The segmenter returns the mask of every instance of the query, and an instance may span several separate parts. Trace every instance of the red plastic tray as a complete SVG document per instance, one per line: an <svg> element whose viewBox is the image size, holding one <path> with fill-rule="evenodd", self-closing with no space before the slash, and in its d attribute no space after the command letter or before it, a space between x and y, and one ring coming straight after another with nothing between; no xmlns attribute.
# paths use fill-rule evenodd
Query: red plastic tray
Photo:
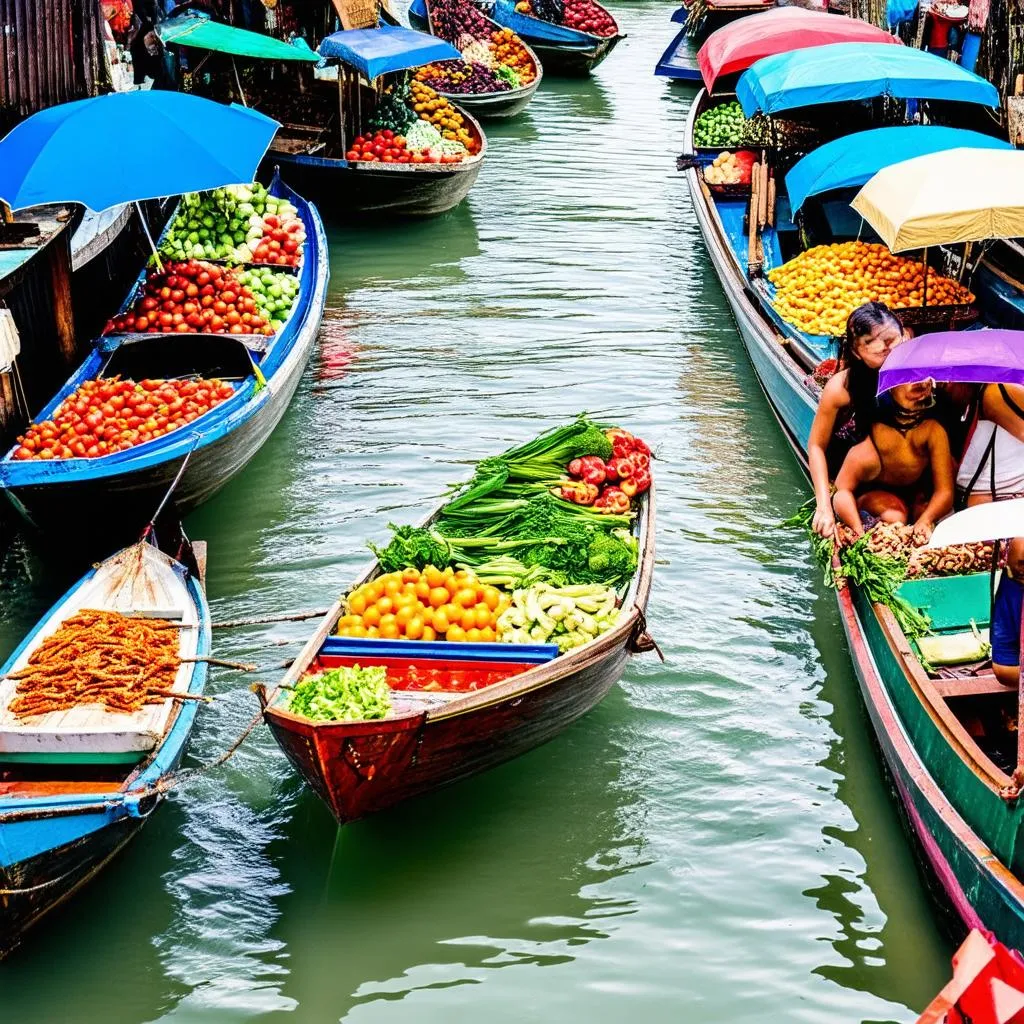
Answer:
<svg viewBox="0 0 1024 1024"><path fill-rule="evenodd" d="M318 667L324 668L379 665L386 668L389 687L399 691L470 692L482 689L524 672L536 666L512 661L479 663L470 661L430 659L388 658L375 657L371 659L327 654L321 654L316 662Z"/></svg>

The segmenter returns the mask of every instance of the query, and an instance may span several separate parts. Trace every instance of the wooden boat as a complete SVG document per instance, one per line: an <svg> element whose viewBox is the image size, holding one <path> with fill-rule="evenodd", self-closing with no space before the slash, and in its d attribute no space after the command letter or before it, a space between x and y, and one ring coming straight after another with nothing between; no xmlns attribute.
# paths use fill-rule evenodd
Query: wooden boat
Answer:
<svg viewBox="0 0 1024 1024"><path fill-rule="evenodd" d="M139 830L163 799L168 778L182 759L197 713L197 699L169 699L131 714L114 713L92 705L16 721L7 709L15 684L8 679L0 686L0 957L10 952L37 921L96 875ZM203 657L210 649L210 620L201 580L148 542L125 549L92 569L51 609L4 664L0 677L23 667L35 649L68 618L87 608L180 620L180 657ZM209 666L203 661L182 663L172 690L198 698L204 691ZM200 565L205 562L205 546L194 546Z"/></svg>
<svg viewBox="0 0 1024 1024"><path fill-rule="evenodd" d="M318 334L326 299L329 270L327 242L322 222L315 208L277 179L271 184L274 195L288 198L297 207L306 231L305 255L299 271L300 288L293 311L280 331L270 339L255 336L154 334L103 337L72 377L36 416L36 421L48 418L65 398L86 380L122 374L137 379L198 373L238 381L234 395L193 424L125 451L93 459L77 458L48 461L15 461L12 447L0 461L0 485L23 517L41 529L64 532L79 522L92 530L107 526L112 534L139 532L184 465L172 502L179 519L206 500L246 466L284 415L308 361Z"/></svg>
<svg viewBox="0 0 1024 1024"><path fill-rule="evenodd" d="M516 89L500 92L470 94L440 93L450 101L476 117L483 119L501 119L515 116L525 109L535 94L543 76L543 70L540 60L530 47L523 42L524 46L532 59L536 75L531 84ZM432 31L429 22L426 0L412 0L408 10L408 16L411 26L422 31ZM488 20L495 30L502 28L488 17Z"/></svg>
<svg viewBox="0 0 1024 1024"><path fill-rule="evenodd" d="M909 830L943 904L955 912L956 927L984 925L1010 946L1024 947L1024 843L1024 804L1004 796L1015 760L1015 737L1008 736L1000 716L1010 708L1016 718L1016 690L1002 686L990 671L962 678L938 678L925 671L913 647L886 606L871 603L860 589L848 586L838 590L839 608L860 688ZM748 273L743 199L713 196L701 178L699 165L685 171L698 224L736 320L742 342L774 414L800 463L806 468L806 448L819 393L811 373L820 360L835 353L830 340L800 333L771 310L765 280ZM989 578L986 574L907 581L899 593L930 614L935 630L951 633L966 628L972 619L981 627L989 621ZM763 240L767 259L781 253L778 232L793 227L783 204ZM984 309L995 310L988 302L990 272L982 267L973 283ZM691 154L695 120L708 102L703 92L691 107L685 140Z"/></svg>
<svg viewBox="0 0 1024 1024"><path fill-rule="evenodd" d="M609 37L602 37L546 21L515 10L514 0L495 0L490 16L496 23L513 31L538 55L544 67L549 73L567 76L587 76L602 62L626 35L619 34Z"/></svg>
<svg viewBox="0 0 1024 1024"><path fill-rule="evenodd" d="M770 9L775 6L775 0L707 0L700 5L703 10L699 25L689 25L690 8L684 5L677 9L671 20L681 26L678 32L659 59L655 68L655 75L686 83L700 83L702 78L697 59L698 52L702 44L713 31L736 18Z"/></svg>
<svg viewBox="0 0 1024 1024"><path fill-rule="evenodd" d="M645 632L645 613L653 575L655 499L651 488L638 516L639 564L615 627L595 640L560 657L470 693L405 692L394 698L392 715L380 721L317 723L292 714L275 705L276 693L262 693L265 720L293 765L343 824L498 765L548 741L598 704L621 675L631 652L651 648ZM279 685L291 686L304 675L329 643L343 609L341 600L327 614ZM489 645L509 652L500 662L512 661L514 645ZM376 563L358 581L357 586L379 574ZM462 644L451 643L454 660Z"/></svg>

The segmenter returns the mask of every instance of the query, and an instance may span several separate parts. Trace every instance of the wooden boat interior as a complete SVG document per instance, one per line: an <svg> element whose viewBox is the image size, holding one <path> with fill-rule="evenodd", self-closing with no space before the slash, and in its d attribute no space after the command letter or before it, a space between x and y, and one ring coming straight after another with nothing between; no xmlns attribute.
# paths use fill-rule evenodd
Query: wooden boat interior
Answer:
<svg viewBox="0 0 1024 1024"><path fill-rule="evenodd" d="M70 617L87 610L116 611L134 618L150 618L170 622L177 631L179 658L194 660L199 653L201 626L198 609L179 565L148 543L139 543L110 558L67 594L33 630L3 668L4 678L0 679L0 797L54 797L117 792L155 757L177 716L181 701L170 697L132 713L114 712L98 704L80 705L69 710L19 718L9 710L18 682L6 677L24 667L35 650ZM198 662L182 660L170 689L177 693L188 693L195 682Z"/></svg>

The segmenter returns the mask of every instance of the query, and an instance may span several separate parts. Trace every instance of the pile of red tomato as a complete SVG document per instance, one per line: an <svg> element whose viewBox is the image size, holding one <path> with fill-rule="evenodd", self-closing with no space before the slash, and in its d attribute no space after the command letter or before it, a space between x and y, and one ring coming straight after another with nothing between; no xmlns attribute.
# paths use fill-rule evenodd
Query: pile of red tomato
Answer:
<svg viewBox="0 0 1024 1024"><path fill-rule="evenodd" d="M151 268L145 283L142 296L127 313L115 317L107 323L103 333L227 333L239 335L259 334L269 336L274 334L273 328L260 314L253 292L241 283L233 270L202 261L190 260L186 262L166 264L163 274Z"/></svg>
<svg viewBox="0 0 1024 1024"><path fill-rule="evenodd" d="M438 158L432 157L428 151L412 152L407 149L405 138L389 129L378 131L373 135L359 136L355 139L352 148L346 154L346 159L352 162L364 162L423 163L439 163L460 162L462 157L443 155Z"/></svg>
<svg viewBox="0 0 1024 1024"><path fill-rule="evenodd" d="M615 20L600 6L592 0L565 0L564 5L563 25L595 35L605 37L615 36L618 30Z"/></svg>
<svg viewBox="0 0 1024 1024"><path fill-rule="evenodd" d="M216 379L166 380L145 380L138 382L114 377L85 382L57 408L52 419L31 425L24 435L18 438L13 458L19 460L43 460L99 457L128 449L185 426L234 394L231 384Z"/></svg>
<svg viewBox="0 0 1024 1024"><path fill-rule="evenodd" d="M269 214L264 217L264 235L253 249L253 261L257 263L296 267L300 264L302 256L302 245L305 240L305 229L301 219L296 216L280 216Z"/></svg>

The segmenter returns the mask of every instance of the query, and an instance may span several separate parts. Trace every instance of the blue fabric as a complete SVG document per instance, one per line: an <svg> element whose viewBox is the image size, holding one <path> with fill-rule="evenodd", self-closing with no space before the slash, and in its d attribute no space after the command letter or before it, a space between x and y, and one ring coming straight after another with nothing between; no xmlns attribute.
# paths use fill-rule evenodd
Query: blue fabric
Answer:
<svg viewBox="0 0 1024 1024"><path fill-rule="evenodd" d="M383 24L377 28L340 31L324 39L319 46L321 56L340 60L354 67L370 80L386 73L417 67L439 60L456 59L461 56L460 52L448 42L425 33L403 27Z"/></svg>
<svg viewBox="0 0 1024 1024"><path fill-rule="evenodd" d="M737 85L737 97L747 117L759 111L770 114L805 106L863 100L885 95L896 97L971 102L994 108L999 107L999 94L994 86L980 77L942 58L910 47L876 43L838 43L775 54L757 61L741 76Z"/></svg>
<svg viewBox="0 0 1024 1024"><path fill-rule="evenodd" d="M890 28L895 29L898 25L913 20L918 6L918 0L887 0L886 16Z"/></svg>
<svg viewBox="0 0 1024 1024"><path fill-rule="evenodd" d="M499 24L514 31L527 43L538 42L542 44L549 43L581 48L591 46L598 38L587 33L567 26L556 24L515 11L515 0L496 0L491 13L491 18Z"/></svg>
<svg viewBox="0 0 1024 1024"><path fill-rule="evenodd" d="M1024 584L1004 575L998 588L994 604L990 636L992 648L992 659L994 663L1007 666L1014 666L1019 663L1020 653L1020 630L1022 607L1024 603Z"/></svg>
<svg viewBox="0 0 1024 1024"><path fill-rule="evenodd" d="M264 114L236 105L227 106L192 95L165 91L135 91L101 96L44 109L14 128L0 143L0 195L14 210L49 203L81 203L97 212L119 204L250 182L279 125ZM130 141L132 130L146 134L147 144Z"/></svg>
<svg viewBox="0 0 1024 1024"><path fill-rule="evenodd" d="M939 126L907 126L874 129L844 136L813 151L796 163L786 176L786 188L793 210L798 210L809 196L841 188L861 186L884 167L920 156L954 148L1013 149L1008 142L978 132Z"/></svg>

